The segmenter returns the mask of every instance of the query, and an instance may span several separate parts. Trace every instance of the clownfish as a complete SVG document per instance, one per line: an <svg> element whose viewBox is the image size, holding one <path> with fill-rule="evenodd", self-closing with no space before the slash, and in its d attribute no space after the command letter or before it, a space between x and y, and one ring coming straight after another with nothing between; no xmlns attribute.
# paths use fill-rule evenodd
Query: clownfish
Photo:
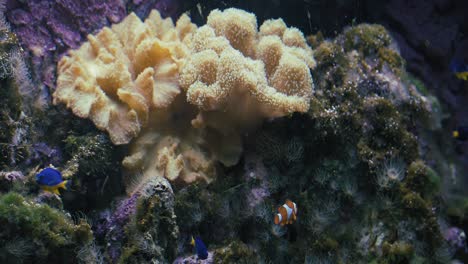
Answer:
<svg viewBox="0 0 468 264"><path fill-rule="evenodd" d="M458 139L456 140L464 141L468 139L468 127L466 126L460 126L456 128L452 133L453 138Z"/></svg>
<svg viewBox="0 0 468 264"><path fill-rule="evenodd" d="M191 244L193 246L195 246L196 252L199 259L204 260L208 258L208 253L206 245L203 242L199 237L197 237L194 239L192 235Z"/></svg>
<svg viewBox="0 0 468 264"><path fill-rule="evenodd" d="M69 185L69 181L65 180L66 181L63 180L62 175L58 170L53 167L47 167L49 168L45 168L39 172L36 176L36 181L44 191L59 195L60 194L59 189L62 189L67 190L67 186Z"/></svg>
<svg viewBox="0 0 468 264"><path fill-rule="evenodd" d="M286 201L282 206L278 208L278 214L276 214L274 218L274 222L277 226L279 223L282 227L283 226L287 224L292 224L295 220L296 222L297 211L297 207L295 203L288 199Z"/></svg>

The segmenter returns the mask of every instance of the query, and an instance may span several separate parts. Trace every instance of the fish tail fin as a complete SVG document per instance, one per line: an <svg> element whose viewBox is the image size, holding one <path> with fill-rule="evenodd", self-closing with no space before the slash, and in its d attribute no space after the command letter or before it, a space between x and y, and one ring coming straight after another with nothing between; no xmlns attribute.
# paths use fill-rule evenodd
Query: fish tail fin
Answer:
<svg viewBox="0 0 468 264"><path fill-rule="evenodd" d="M465 72L459 72L455 74L458 79L459 77L459 79L467 81L468 79L468 72L464 71Z"/></svg>
<svg viewBox="0 0 468 264"><path fill-rule="evenodd" d="M59 184L58 188L63 188L61 189L67 190L69 187L71 182L67 180L64 181L63 181Z"/></svg>

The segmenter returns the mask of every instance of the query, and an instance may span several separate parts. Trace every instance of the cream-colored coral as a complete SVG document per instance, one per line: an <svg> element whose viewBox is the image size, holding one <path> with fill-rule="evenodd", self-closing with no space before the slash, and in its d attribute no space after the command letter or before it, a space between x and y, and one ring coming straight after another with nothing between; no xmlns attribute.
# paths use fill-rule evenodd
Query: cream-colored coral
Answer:
<svg viewBox="0 0 468 264"><path fill-rule="evenodd" d="M218 10L218 9L211 11L207 19L207 26L212 28L217 36L222 36L227 39L232 47L240 51L246 56L252 56L254 52L257 33L257 23L255 15L235 8L230 8L223 11Z"/></svg>
<svg viewBox="0 0 468 264"><path fill-rule="evenodd" d="M186 184L201 180L205 182L209 183L216 177L214 162L212 158L205 152L193 141L188 138L183 139L172 135L165 135L153 131L149 131L142 134L132 145L130 155L124 159L123 165L126 169L134 174L139 171L141 171L140 179L130 178L127 188L127 192L131 193L139 188L137 184L145 182L144 177L152 177L159 176L164 177L171 181Z"/></svg>
<svg viewBox="0 0 468 264"><path fill-rule="evenodd" d="M315 65L312 52L301 32L295 28L288 28L282 20L268 20L258 29L255 15L236 9L228 9L223 11L213 10L208 17L207 25L197 28L185 14L175 24L169 19L162 19L156 10L143 22L132 13L120 23L104 29L95 36L89 35L87 43L61 60L58 67L57 89L54 94L54 103L64 102L78 116L91 119L98 128L108 131L114 144L124 144L136 137L130 146L130 153L122 162L129 175L141 175L140 179L129 180L141 184L149 177L162 176L174 182L187 183L198 181L211 182L215 177L215 160L229 166L236 164L242 151L242 135L257 127L264 119L284 116L296 112L307 112L313 90L313 85L310 71ZM129 193L137 187L127 187Z"/></svg>
<svg viewBox="0 0 468 264"><path fill-rule="evenodd" d="M102 29L96 36L88 35L88 42L84 43L78 50L72 51L61 59L58 65L58 71L57 88L53 95L55 104L64 103L78 116L91 119L98 128L108 131L112 142L116 144L125 144L138 135L141 128L146 126L151 111L157 111L168 107L180 92L178 84L179 65L181 60L186 57L188 50L182 42L197 27L192 24L187 16L182 16L175 27L170 19L162 19L157 11L153 11L144 23L133 13L128 16L121 23Z"/></svg>
<svg viewBox="0 0 468 264"><path fill-rule="evenodd" d="M255 15L241 10L232 8L224 11L213 10L208 17L207 25L200 28L192 35L192 39L189 45L193 53L187 60L181 71L180 80L181 87L187 91L187 100L201 109L199 120L207 121L209 115L214 116L210 111L217 111L224 116L223 124L208 121L210 126L217 128L221 126L248 126L265 117L279 117L295 112L304 112L308 110L310 97L313 90L313 86L310 69L315 67L311 49L307 45L303 34L295 28L287 28L282 19L265 21L258 32ZM199 125L208 125L201 122L194 122Z"/></svg>
<svg viewBox="0 0 468 264"><path fill-rule="evenodd" d="M187 94L187 100L198 107L200 111L198 117L191 123L196 127L211 127L228 136L237 135L255 126L265 118L270 118L283 116L296 112L306 112L309 107L309 101L313 91L313 85L310 71L315 65L311 48L307 45L303 34L295 28L288 28L281 19L266 21L257 31L257 23L254 15L238 9L231 8L222 12L218 10L212 11L208 17L206 25L198 29L193 35L188 45L193 53L187 60L182 68L180 76L180 84Z"/></svg>

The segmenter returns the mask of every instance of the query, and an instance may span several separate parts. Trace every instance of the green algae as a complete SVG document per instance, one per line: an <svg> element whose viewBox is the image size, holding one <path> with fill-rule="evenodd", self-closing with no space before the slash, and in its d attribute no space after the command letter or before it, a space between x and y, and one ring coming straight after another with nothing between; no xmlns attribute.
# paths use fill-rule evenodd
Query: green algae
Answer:
<svg viewBox="0 0 468 264"><path fill-rule="evenodd" d="M409 189L417 192L426 197L436 194L440 191L441 180L437 173L429 167L425 165L423 161L418 160L413 162L409 165L408 170L407 176L405 180L405 186Z"/></svg>
<svg viewBox="0 0 468 264"><path fill-rule="evenodd" d="M73 133L68 135L63 142L64 144L64 157L68 160L64 165L62 171L64 178L71 180L73 188L77 192L76 199L80 199L81 195L86 195L91 204L86 205L87 209L103 207L109 204L113 197L122 193L121 180L121 163L122 155L118 149L111 143L107 135L97 132L89 132L83 135ZM70 209L79 210L84 210L73 204L73 202L68 202L67 205Z"/></svg>
<svg viewBox="0 0 468 264"><path fill-rule="evenodd" d="M362 53L366 56L371 55L377 53L380 48L387 46L391 43L391 38L388 32L383 26L375 24L362 24L350 28L344 32L344 47L346 51L356 50Z"/></svg>
<svg viewBox="0 0 468 264"><path fill-rule="evenodd" d="M0 247L0 258L4 261L24 261L28 260L57 262L66 259L72 263L76 263L75 250L84 245L92 240L92 233L89 224L82 222L75 224L61 211L52 208L43 204L38 204L16 193L8 193L0 196L0 223L3 227L0 236L3 241L1 244L6 245L10 241L14 241L19 238L27 240L32 251L26 254L19 255L7 249Z"/></svg>
<svg viewBox="0 0 468 264"><path fill-rule="evenodd" d="M214 260L213 258L214 263L226 264L245 263L258 263L258 257L253 249L250 248L245 244L239 241L234 241L225 247L214 250Z"/></svg>

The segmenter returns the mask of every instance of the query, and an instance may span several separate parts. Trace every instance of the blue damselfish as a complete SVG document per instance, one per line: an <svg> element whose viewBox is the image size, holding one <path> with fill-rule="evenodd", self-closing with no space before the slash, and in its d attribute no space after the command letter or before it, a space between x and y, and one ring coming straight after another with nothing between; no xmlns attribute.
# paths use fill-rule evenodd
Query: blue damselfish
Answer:
<svg viewBox="0 0 468 264"><path fill-rule="evenodd" d="M468 64L459 59L453 59L451 62L450 66L450 70L454 73L456 77L463 80L468 81Z"/></svg>
<svg viewBox="0 0 468 264"><path fill-rule="evenodd" d="M196 237L195 240L192 236L191 245L195 247L198 258L204 260L208 258L208 253L207 248L203 242L199 237Z"/></svg>
<svg viewBox="0 0 468 264"><path fill-rule="evenodd" d="M52 167L48 167L40 171L36 176L36 181L44 191L50 192L56 194L60 194L59 190L60 188L65 190L67 189L68 181L64 181L62 177L62 174L56 169Z"/></svg>

